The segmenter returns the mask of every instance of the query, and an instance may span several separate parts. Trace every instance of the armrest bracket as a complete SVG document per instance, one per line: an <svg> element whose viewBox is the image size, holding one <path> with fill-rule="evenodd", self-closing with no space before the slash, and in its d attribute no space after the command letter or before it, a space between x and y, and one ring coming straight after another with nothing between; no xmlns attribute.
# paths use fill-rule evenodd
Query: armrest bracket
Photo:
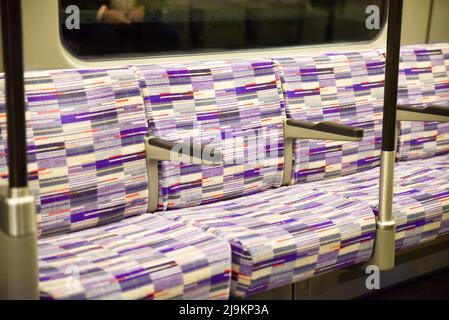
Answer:
<svg viewBox="0 0 449 320"><path fill-rule="evenodd" d="M297 139L329 140L340 141L353 141L357 142L362 140L364 136L364 132L363 129L353 127L332 122L327 122L313 123L295 120L286 120L285 131L286 138Z"/></svg>
<svg viewBox="0 0 449 320"><path fill-rule="evenodd" d="M184 163L196 165L215 166L223 165L221 152L210 146L205 146L192 143L174 143L166 140L151 136L145 138L145 146L148 170L148 177L149 185L148 189L149 195L148 208L148 212L152 213L157 211L159 199L159 161L169 161L177 163Z"/></svg>
<svg viewBox="0 0 449 320"><path fill-rule="evenodd" d="M284 186L292 184L293 156L293 140L298 139L327 140L357 142L362 141L364 135L364 131L363 129L336 123L330 122L313 123L289 119L284 122L285 150L285 162L283 182Z"/></svg>
<svg viewBox="0 0 449 320"><path fill-rule="evenodd" d="M398 121L427 122L449 122L449 107L435 106L422 107L410 106L397 106L398 111L397 116Z"/></svg>

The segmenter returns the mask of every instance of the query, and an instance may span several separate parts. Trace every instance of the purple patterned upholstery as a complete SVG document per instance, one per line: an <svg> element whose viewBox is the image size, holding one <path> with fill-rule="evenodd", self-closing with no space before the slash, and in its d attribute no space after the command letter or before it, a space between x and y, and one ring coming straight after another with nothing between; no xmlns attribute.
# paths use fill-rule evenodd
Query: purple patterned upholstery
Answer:
<svg viewBox="0 0 449 320"><path fill-rule="evenodd" d="M372 253L375 225L375 217L371 208L362 202L350 200L318 190L311 189L305 184L268 190L261 193L198 207L160 212L160 216L188 223L208 231L230 242L232 250L232 271L231 294L236 297L243 297L310 278L319 274L346 267L369 260Z"/></svg>
<svg viewBox="0 0 449 320"><path fill-rule="evenodd" d="M132 67L140 81L148 116L150 132L156 136L176 142L185 141L212 145L222 151L224 166L211 167L163 162L160 167L160 216L199 227L231 243L233 264L232 269L232 296L243 297L309 278L315 275L368 260L371 255L375 224L374 215L369 206L337 196L305 188L301 186L266 190L281 185L283 170L283 122L285 118L280 82L273 63L268 60L247 61L236 60L225 62L216 61L182 65L153 65Z"/></svg>
<svg viewBox="0 0 449 320"><path fill-rule="evenodd" d="M142 96L134 71L125 68L106 70L39 71L26 74L28 159L30 187L36 198L37 209L41 219L39 227L42 236L39 241L40 287L43 299L225 299L229 297L231 258L229 244L199 229L151 215L131 216L143 214L147 211L148 187L144 140L148 130ZM8 175L6 163L8 155L3 80L0 89L0 158L1 176L3 183Z"/></svg>
<svg viewBox="0 0 449 320"><path fill-rule="evenodd" d="M449 44L436 44L434 45L426 45L403 47L401 54L401 63L399 83L399 95L398 100L400 104L409 105L413 105L420 107L432 104L449 107ZM427 158L449 152L449 123L421 122L401 122L398 149L398 156L400 160L410 160L422 158Z"/></svg>
<svg viewBox="0 0 449 320"><path fill-rule="evenodd" d="M295 180L304 187L327 191L338 196L343 196L350 200L358 200L369 204L377 214L379 197L379 164L384 77L384 59L381 52L366 51L357 53L320 55L316 57L301 57L277 59L283 85L287 116L294 119L317 122L327 120L365 128L365 139L360 143L347 143L301 140L297 142L295 158ZM401 249L411 247L448 233L449 213L446 206L449 196L448 190L449 166L443 158L432 158L427 165L423 162L398 163L396 173L394 215L398 225L396 248ZM404 97L409 97L408 103L423 105L437 101L442 106L449 102L447 89L448 49L425 49L414 47L404 49L402 53L403 57L401 83L405 83L405 73L409 86L408 91L400 88L400 103L405 103ZM405 123L401 128L400 151L409 158L430 157L445 150L449 126L432 123ZM417 137L416 142L407 135L409 129ZM432 137L428 141L422 137ZM446 55L444 60L442 50ZM315 182L303 184L308 181Z"/></svg>
<svg viewBox="0 0 449 320"><path fill-rule="evenodd" d="M398 250L416 246L422 243L433 240L441 236L449 233L449 211L447 207L449 203L449 161L446 156L432 158L425 161L421 160L397 163L395 170L394 205L394 217L397 223L396 246ZM325 190L334 194L353 200L357 199L370 205L376 213L378 212L379 190L379 167L353 175L309 184L319 190Z"/></svg>
<svg viewBox="0 0 449 320"><path fill-rule="evenodd" d="M384 72L384 57L376 51L291 58L221 61L165 65L145 65L106 70L40 71L26 74L30 185L41 216L40 229L43 237L39 242L40 286L43 299L226 299L230 295L244 297L370 260L373 247L377 212ZM398 225L396 247L401 250L449 233L449 160L442 156L425 160L401 162L397 165L394 213ZM164 161L160 163L159 208L157 215L139 215L147 210L148 183L143 139L149 130L152 135L175 142L192 142L212 145L223 153L223 165L213 167ZM280 188L284 166L283 122L287 117L311 122L334 121L363 128L366 136L361 143L300 140L295 143L294 186ZM400 92L400 100L405 95L410 104L429 105L427 82L432 82L440 104L449 101L441 63L447 67L447 49L404 49L403 59L417 65L404 70L408 83L424 82L419 100L412 87ZM446 150L445 126L431 124L408 131L406 123L401 128L400 154L403 159L430 157ZM0 179L6 179L7 139L4 101L0 101ZM437 142L415 146L413 135L421 136L433 131ZM3 80L0 86L0 99L4 99ZM430 62L433 74L427 75Z"/></svg>
<svg viewBox="0 0 449 320"><path fill-rule="evenodd" d="M162 162L160 166L160 175L159 208L163 210L193 206L246 195L280 186L283 172L283 124L284 116L280 82L271 61L262 59L251 61L242 60L203 62L187 64L133 66L140 81L148 116L150 132L155 136L175 142L192 142L214 146L222 152L224 165L212 167L171 162Z"/></svg>
<svg viewBox="0 0 449 320"><path fill-rule="evenodd" d="M322 179L351 174L378 166L380 161L380 149L381 145L384 78L384 57L374 50L349 53L333 54L287 58L280 58L275 60L280 72L285 98L287 116L293 119L313 122L332 121L363 128L365 132L365 138L361 143L308 140L296 140L294 148L295 152L294 177L296 182L316 181Z"/></svg>
<svg viewBox="0 0 449 320"><path fill-rule="evenodd" d="M179 222L171 221L152 215L143 215L133 218L129 218L117 223L39 241L40 287L42 297L46 299L172 299L227 299L229 295L231 256L229 244L200 229L189 227Z"/></svg>
<svg viewBox="0 0 449 320"><path fill-rule="evenodd" d="M130 216L146 212L148 195L146 165L143 140L148 130L140 91L133 72L125 68L106 70L84 70L42 71L26 73L26 92L28 128L27 132L28 144L29 179L31 191L36 198L37 209L40 215L40 230L43 236L60 234L105 224ZM0 160L0 171L1 179L7 179L6 159L7 155L6 143L7 139L4 95L4 79L0 85Z"/></svg>

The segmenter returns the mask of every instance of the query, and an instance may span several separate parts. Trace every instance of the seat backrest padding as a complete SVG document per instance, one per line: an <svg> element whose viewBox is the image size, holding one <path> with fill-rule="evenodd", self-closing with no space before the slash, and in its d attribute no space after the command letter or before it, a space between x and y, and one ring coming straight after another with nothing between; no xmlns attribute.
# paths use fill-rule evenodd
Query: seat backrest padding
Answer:
<svg viewBox="0 0 449 320"><path fill-rule="evenodd" d="M287 117L293 119L312 122L330 121L358 127L364 129L365 136L362 142L349 142L306 140L297 140L294 148L295 158L293 179L297 182L314 181L363 171L379 165L382 133L382 120L384 85L384 74L385 60L381 54L373 50L359 52L326 54L281 58L275 60L281 74Z"/></svg>
<svg viewBox="0 0 449 320"><path fill-rule="evenodd" d="M147 130L143 102L137 81L132 71L126 68L107 70L73 70L28 72L25 77L29 184L36 199L37 209L40 216L39 228L42 236L55 235L105 224L130 216L146 212L148 195L146 163L143 140ZM2 179L7 179L7 141L4 78L0 85L0 159L3 159L0 170Z"/></svg>
<svg viewBox="0 0 449 320"><path fill-rule="evenodd" d="M280 186L282 180L284 160L283 155L283 121L285 117L280 83L273 62L265 59L245 60L202 62L166 65L142 65L133 67L139 79L144 98L150 131L153 135L176 143L185 142L210 145L222 152L224 165L212 166L191 165L184 163L162 162L160 166L159 209L164 210L168 209L193 206L245 195Z"/></svg>
<svg viewBox="0 0 449 320"><path fill-rule="evenodd" d="M399 104L421 107L431 105L447 106L449 109L449 44L434 44L432 45L418 45L403 47L401 53L401 63L400 67L398 101ZM421 122L400 122L398 150L398 158L401 160L411 160L430 157L447 153L449 152L449 123Z"/></svg>

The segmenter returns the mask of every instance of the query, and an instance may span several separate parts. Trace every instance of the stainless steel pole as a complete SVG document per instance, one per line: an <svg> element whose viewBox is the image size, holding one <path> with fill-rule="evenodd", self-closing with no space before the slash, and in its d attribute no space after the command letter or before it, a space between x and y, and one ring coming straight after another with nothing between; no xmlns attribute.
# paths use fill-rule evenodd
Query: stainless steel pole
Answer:
<svg viewBox="0 0 449 320"><path fill-rule="evenodd" d="M395 265L395 244L396 224L393 215L394 170L395 160L396 155L397 105L398 79L399 75L400 53L402 20L403 0L389 0L388 25L387 48L384 106L383 134L379 203L379 214L378 218L374 252L372 263L384 271L393 269Z"/></svg>
<svg viewBox="0 0 449 320"><path fill-rule="evenodd" d="M19 300L19 299L30 300L38 299L37 235L35 201L28 188L27 173L27 158L26 127L22 35L21 0L1 0L2 37L5 75L8 145L7 150L9 174L9 185L2 188L0 194L0 299Z"/></svg>

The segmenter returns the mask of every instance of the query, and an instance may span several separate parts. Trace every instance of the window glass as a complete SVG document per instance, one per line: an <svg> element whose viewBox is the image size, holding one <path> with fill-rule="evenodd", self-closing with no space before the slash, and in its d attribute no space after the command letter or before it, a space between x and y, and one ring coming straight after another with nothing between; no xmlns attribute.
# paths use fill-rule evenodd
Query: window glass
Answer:
<svg viewBox="0 0 449 320"><path fill-rule="evenodd" d="M208 52L235 49L260 48L343 42L372 41L379 33L384 23L386 0L108 0L60 0L60 17L61 33L64 44L71 53L82 58L94 58L100 56L132 55L137 56L166 53Z"/></svg>

